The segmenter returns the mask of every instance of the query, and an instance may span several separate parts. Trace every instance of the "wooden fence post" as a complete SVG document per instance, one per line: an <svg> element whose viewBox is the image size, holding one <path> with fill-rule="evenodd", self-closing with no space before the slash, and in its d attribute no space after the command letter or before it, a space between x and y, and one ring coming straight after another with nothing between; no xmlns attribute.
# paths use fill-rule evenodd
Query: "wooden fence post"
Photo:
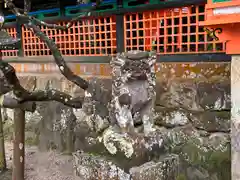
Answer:
<svg viewBox="0 0 240 180"><path fill-rule="evenodd" d="M13 150L14 148L13 157L13 171L12 180L24 180L24 167L25 159L24 161L25 153L25 149L24 145L25 137L25 111L24 111L20 109L14 109L14 131Z"/></svg>

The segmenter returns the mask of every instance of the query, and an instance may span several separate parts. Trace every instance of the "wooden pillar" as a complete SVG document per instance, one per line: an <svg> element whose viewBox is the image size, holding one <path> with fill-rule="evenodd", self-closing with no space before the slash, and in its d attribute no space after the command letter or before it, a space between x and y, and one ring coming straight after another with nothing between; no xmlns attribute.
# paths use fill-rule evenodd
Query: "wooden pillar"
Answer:
<svg viewBox="0 0 240 180"><path fill-rule="evenodd" d="M25 149L24 145L25 135L25 111L24 111L20 109L14 109L14 133L13 150L14 148L13 157L13 171L12 180L24 180L24 163Z"/></svg>

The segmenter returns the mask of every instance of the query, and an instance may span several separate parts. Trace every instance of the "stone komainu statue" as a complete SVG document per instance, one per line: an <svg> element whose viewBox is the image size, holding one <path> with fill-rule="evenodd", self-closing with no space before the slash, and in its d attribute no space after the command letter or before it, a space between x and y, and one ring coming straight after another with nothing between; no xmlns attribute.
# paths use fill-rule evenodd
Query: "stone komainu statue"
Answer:
<svg viewBox="0 0 240 180"><path fill-rule="evenodd" d="M144 129L144 133L147 134L152 131L153 125L154 105L155 103L156 93L155 89L156 85L156 78L155 67L156 57L155 53L149 52L139 51L131 51L118 54L116 58L113 58L111 62L112 72L112 96L110 117L116 121L120 128L125 131L132 131L134 127L134 123L142 122Z"/></svg>

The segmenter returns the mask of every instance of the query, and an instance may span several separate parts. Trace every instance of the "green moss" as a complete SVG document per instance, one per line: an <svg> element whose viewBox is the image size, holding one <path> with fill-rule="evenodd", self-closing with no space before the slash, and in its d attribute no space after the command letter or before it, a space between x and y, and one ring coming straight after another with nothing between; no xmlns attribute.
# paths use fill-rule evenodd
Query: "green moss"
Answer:
<svg viewBox="0 0 240 180"><path fill-rule="evenodd" d="M231 149L230 144L229 144L226 151L222 152L223 151L217 151L210 154L209 157L208 162L209 162L207 167L209 171L216 172L217 170L219 179L226 180L230 178L231 176Z"/></svg>
<svg viewBox="0 0 240 180"><path fill-rule="evenodd" d="M7 140L11 139L13 135L14 128L12 123L8 121L7 121L3 124L3 128L4 138Z"/></svg>
<svg viewBox="0 0 240 180"><path fill-rule="evenodd" d="M6 165L5 162L4 156L5 157L3 153L1 151L0 154L0 169L2 170L7 167L4 166Z"/></svg>
<svg viewBox="0 0 240 180"><path fill-rule="evenodd" d="M230 147L230 143L229 143L225 146L227 146L224 151L218 150L215 149L200 142L200 140L196 139L192 138L194 139L189 140L186 144L182 145L182 149L178 147L178 152L183 160L188 162L187 163L191 166L196 167L200 167L205 169L209 172L210 176L212 174L217 174L219 180L226 180L230 178L231 176L231 160Z"/></svg>
<svg viewBox="0 0 240 180"><path fill-rule="evenodd" d="M187 180L186 176L183 174L179 174L176 179L177 180Z"/></svg>
<svg viewBox="0 0 240 180"><path fill-rule="evenodd" d="M93 156L99 156L99 154L95 152L89 152L88 155Z"/></svg>
<svg viewBox="0 0 240 180"><path fill-rule="evenodd" d="M25 139L25 144L29 146L33 146L38 144L38 142L39 142L37 137L29 137Z"/></svg>

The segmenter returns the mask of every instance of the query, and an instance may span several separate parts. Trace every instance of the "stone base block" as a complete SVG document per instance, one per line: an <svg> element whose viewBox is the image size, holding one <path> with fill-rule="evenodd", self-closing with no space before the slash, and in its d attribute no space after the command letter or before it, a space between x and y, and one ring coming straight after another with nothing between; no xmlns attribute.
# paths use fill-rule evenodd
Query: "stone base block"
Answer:
<svg viewBox="0 0 240 180"><path fill-rule="evenodd" d="M154 161L148 162L146 163L141 166L138 167L134 167L130 169L131 178L133 178L130 180L176 180L177 177L179 173L179 169L180 161L178 155L173 154L162 157L158 162L152 162Z"/></svg>
<svg viewBox="0 0 240 180"><path fill-rule="evenodd" d="M162 157L159 161L155 162L151 161L144 164L138 167L134 167L129 170L129 174L125 172L110 161L107 160L102 157L94 155L77 152L73 154L74 160L74 169L76 180L174 180L177 178L179 170L179 159L178 155L173 154Z"/></svg>

